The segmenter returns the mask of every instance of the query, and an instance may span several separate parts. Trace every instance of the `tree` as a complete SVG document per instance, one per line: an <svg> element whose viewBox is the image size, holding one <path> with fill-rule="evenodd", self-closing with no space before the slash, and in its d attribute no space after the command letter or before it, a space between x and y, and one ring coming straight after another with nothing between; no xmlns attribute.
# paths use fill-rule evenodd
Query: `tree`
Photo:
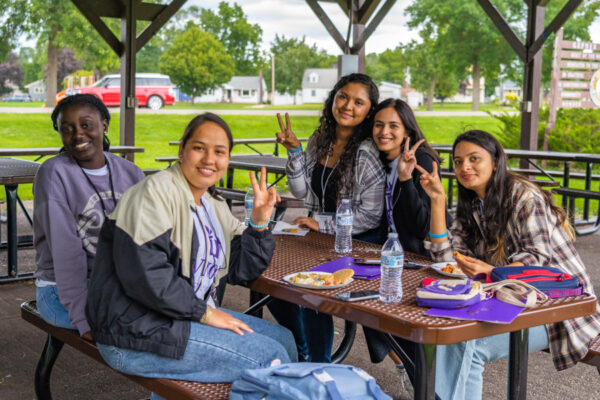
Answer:
<svg viewBox="0 0 600 400"><path fill-rule="evenodd" d="M304 36L301 40L296 38L284 38L286 37L277 35L271 45L271 56L275 57L275 71L276 75L275 84L275 90L281 93L287 93L293 95L302 87L302 80L304 72L307 68L326 68L331 66L335 62L336 58L328 54L323 50L319 51L315 45L309 46L305 41ZM265 67L265 76L271 76L271 66L270 64ZM267 79L267 88L272 91L270 79Z"/></svg>
<svg viewBox="0 0 600 400"><path fill-rule="evenodd" d="M170 76L173 82L184 92L191 95L192 100L203 93L208 89L215 88L231 79L234 72L234 62L221 43L212 35L201 30L197 26L192 26L174 39L172 45L168 47L161 57L159 65L160 71Z"/></svg>
<svg viewBox="0 0 600 400"><path fill-rule="evenodd" d="M473 76L473 97L472 110L478 110L480 101L480 79L482 75L497 75L501 64L505 64L517 56L476 1L452 0L440 1L436 0L422 0L412 3L406 10L410 18L409 27L421 27L424 33L422 37L432 35L438 43L444 43L438 49L437 57L446 59L448 64L453 65L457 78L462 79L469 73ZM522 9L523 0L497 0L493 3L507 18L507 22L521 22L522 15L514 11Z"/></svg>
<svg viewBox="0 0 600 400"><path fill-rule="evenodd" d="M234 3L230 6L226 1L220 1L218 8L218 12L216 13L209 9L202 9L200 13L200 26L203 30L212 34L221 42L235 63L235 75L252 75L256 74L263 63L260 51L260 45L262 38L262 30L258 24L250 24L240 5Z"/></svg>
<svg viewBox="0 0 600 400"><path fill-rule="evenodd" d="M440 43L430 36L426 34L422 34L423 42L419 43L413 40L404 47L404 57L409 68L411 80L411 86L419 90L427 93L427 102L429 111L433 111L433 97L444 98L448 97L457 92L458 86L458 80L453 72L454 68L447 60L440 56ZM437 97L436 94L436 86L437 88Z"/></svg>
<svg viewBox="0 0 600 400"><path fill-rule="evenodd" d="M61 49L58 56L57 74L57 78L58 82L62 82L66 76L82 68L83 62L84 61L75 59L74 52L66 46L65 48Z"/></svg>
<svg viewBox="0 0 600 400"><path fill-rule="evenodd" d="M0 64L0 95L11 92L13 89L9 84L20 86L22 84L23 76L23 70L19 62L16 54L11 52L7 56L6 61Z"/></svg>
<svg viewBox="0 0 600 400"><path fill-rule="evenodd" d="M379 54L372 53L366 56L366 73L374 79L378 83L385 81L399 84L403 84L405 77L406 61L404 60L402 47L398 47L393 50L388 49Z"/></svg>

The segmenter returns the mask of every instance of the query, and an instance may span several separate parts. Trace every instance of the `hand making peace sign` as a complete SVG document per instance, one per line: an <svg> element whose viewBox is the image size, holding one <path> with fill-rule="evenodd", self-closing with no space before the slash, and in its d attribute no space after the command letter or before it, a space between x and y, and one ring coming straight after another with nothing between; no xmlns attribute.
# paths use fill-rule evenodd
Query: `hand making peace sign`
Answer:
<svg viewBox="0 0 600 400"><path fill-rule="evenodd" d="M406 181L412 178L412 174L414 170L417 163L415 155L416 151L419 147L426 139L419 140L413 147L409 149L410 141L410 137L406 137L404 144L404 150L399 160L397 168L398 178L399 181Z"/></svg>
<svg viewBox="0 0 600 400"><path fill-rule="evenodd" d="M301 147L300 141L298 140L296 136L293 132L291 126L290 118L288 113L285 113L286 124L284 125L280 113L277 113L277 117L281 131L276 133L277 138L277 142L283 145L286 149L291 150L296 150Z"/></svg>
<svg viewBox="0 0 600 400"><path fill-rule="evenodd" d="M266 168L262 166L260 177L260 183L258 183L254 173L249 171L249 174L254 194L254 200L251 218L253 224L258 225L267 224L272 214L275 203L280 200L280 196L276 193L276 189L273 186L267 189L267 185L266 181L267 177ZM265 228L261 229L262 230L267 229Z"/></svg>
<svg viewBox="0 0 600 400"><path fill-rule="evenodd" d="M432 167L432 172L430 173L416 163L415 168L421 172L420 183L422 187L427 194L432 200L440 199L445 199L445 192L438 173L438 166L437 162L433 162Z"/></svg>

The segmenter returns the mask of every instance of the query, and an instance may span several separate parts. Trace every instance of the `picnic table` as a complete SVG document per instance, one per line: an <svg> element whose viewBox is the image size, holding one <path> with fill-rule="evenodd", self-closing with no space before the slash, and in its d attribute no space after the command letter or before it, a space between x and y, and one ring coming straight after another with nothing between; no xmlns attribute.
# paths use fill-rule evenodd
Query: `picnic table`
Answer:
<svg viewBox="0 0 600 400"><path fill-rule="evenodd" d="M269 138L256 138L238 139L234 139L233 142L234 146L239 144L247 147L255 152L260 155L265 154L251 145L257 144L265 144L272 143L275 145L273 153L274 157L279 155L279 149L277 140L274 136ZM174 146L179 146L180 142L179 139L175 141L169 141L169 145ZM306 142L309 138L305 137L297 139L301 142Z"/></svg>
<svg viewBox="0 0 600 400"><path fill-rule="evenodd" d="M31 236L18 237L16 216L17 210L17 202L19 203L31 225L32 222L31 218L27 213L22 203L17 194L18 185L22 183L32 183L40 165L39 163L35 162L12 158L0 158L0 184L4 185L5 189L7 205L7 241L0 243L0 248L7 248L7 276L0 276L0 283L31 278L33 274L29 273L19 275L17 261L17 246L31 245L34 242Z"/></svg>
<svg viewBox="0 0 600 400"><path fill-rule="evenodd" d="M532 309L524 310L511 324L497 324L423 316L426 309L416 305L416 290L424 277L441 278L434 270L427 268L416 270L403 270L403 298L400 303L388 304L375 299L353 303L337 300L332 297L335 293L379 288L379 280L355 280L346 287L329 290L310 290L292 286L281 280L285 275L306 270L337 257L333 250L335 237L311 231L304 237L275 235L276 249L270 266L260 277L249 285L252 290L326 313L404 338L417 344L414 390L415 399L435 399L435 349L437 345L449 344L510 332L510 349L508 379L508 399L526 399L528 347L528 328L591 314L595 312L597 298L586 294L579 296L551 299ZM380 246L354 240L352 256L367 258L378 257ZM421 256L406 252L406 260L427 263L432 262Z"/></svg>
<svg viewBox="0 0 600 400"><path fill-rule="evenodd" d="M37 161L46 156L58 154L61 148L59 147L40 147L36 148L0 148L0 157L27 156L38 156ZM110 146L109 150L111 153L120 154L124 156L128 154L139 153L144 152L144 148L135 146Z"/></svg>

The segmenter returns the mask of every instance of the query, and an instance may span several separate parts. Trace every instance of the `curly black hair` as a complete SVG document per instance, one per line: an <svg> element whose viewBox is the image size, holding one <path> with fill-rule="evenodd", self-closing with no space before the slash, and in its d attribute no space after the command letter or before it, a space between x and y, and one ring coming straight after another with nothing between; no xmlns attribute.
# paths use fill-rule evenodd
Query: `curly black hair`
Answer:
<svg viewBox="0 0 600 400"><path fill-rule="evenodd" d="M320 160L326 157L336 139L336 133L337 123L333 115L332 107L336 95L339 90L348 84L353 83L359 83L364 85L367 89L370 102L370 109L364 121L354 128L354 131L339 159L339 163L332 173L330 180L333 187L337 188L338 198L338 203L341 198L341 196L350 192L352 188L352 180L355 163L356 154L361 143L371 135L371 122L373 115L373 110L377 105L379 98L379 91L374 81L367 75L360 73L352 73L339 79L337 83L329 93L328 97L325 101L319 126L314 133L315 148L315 159Z"/></svg>
<svg viewBox="0 0 600 400"><path fill-rule="evenodd" d="M67 96L57 104L52 113L51 117L53 124L53 128L59 133L59 129L57 123L59 117L66 108L73 105L89 105L97 109L102 120L106 120L109 124L111 118L108 109L102 101L97 96L90 94L74 94L76 95ZM103 150L108 151L111 143L105 133L104 135L103 140Z"/></svg>

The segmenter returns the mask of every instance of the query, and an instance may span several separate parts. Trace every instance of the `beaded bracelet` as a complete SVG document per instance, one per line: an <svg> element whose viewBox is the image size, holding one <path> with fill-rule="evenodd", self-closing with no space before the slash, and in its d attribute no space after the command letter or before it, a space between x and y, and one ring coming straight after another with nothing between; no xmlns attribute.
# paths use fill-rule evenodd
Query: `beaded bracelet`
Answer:
<svg viewBox="0 0 600 400"><path fill-rule="evenodd" d="M248 222L251 227L255 229L259 229L266 228L268 225L270 221L269 219L266 223L265 223L261 225L257 225L252 222L251 217Z"/></svg>
<svg viewBox="0 0 600 400"><path fill-rule="evenodd" d="M293 154L301 151L302 149L302 143L299 148L294 150L289 150L288 148L287 152L291 154Z"/></svg>
<svg viewBox="0 0 600 400"><path fill-rule="evenodd" d="M432 239L433 238L439 239L444 238L448 236L448 230L447 230L442 234L434 234L430 232L429 231L429 235Z"/></svg>

